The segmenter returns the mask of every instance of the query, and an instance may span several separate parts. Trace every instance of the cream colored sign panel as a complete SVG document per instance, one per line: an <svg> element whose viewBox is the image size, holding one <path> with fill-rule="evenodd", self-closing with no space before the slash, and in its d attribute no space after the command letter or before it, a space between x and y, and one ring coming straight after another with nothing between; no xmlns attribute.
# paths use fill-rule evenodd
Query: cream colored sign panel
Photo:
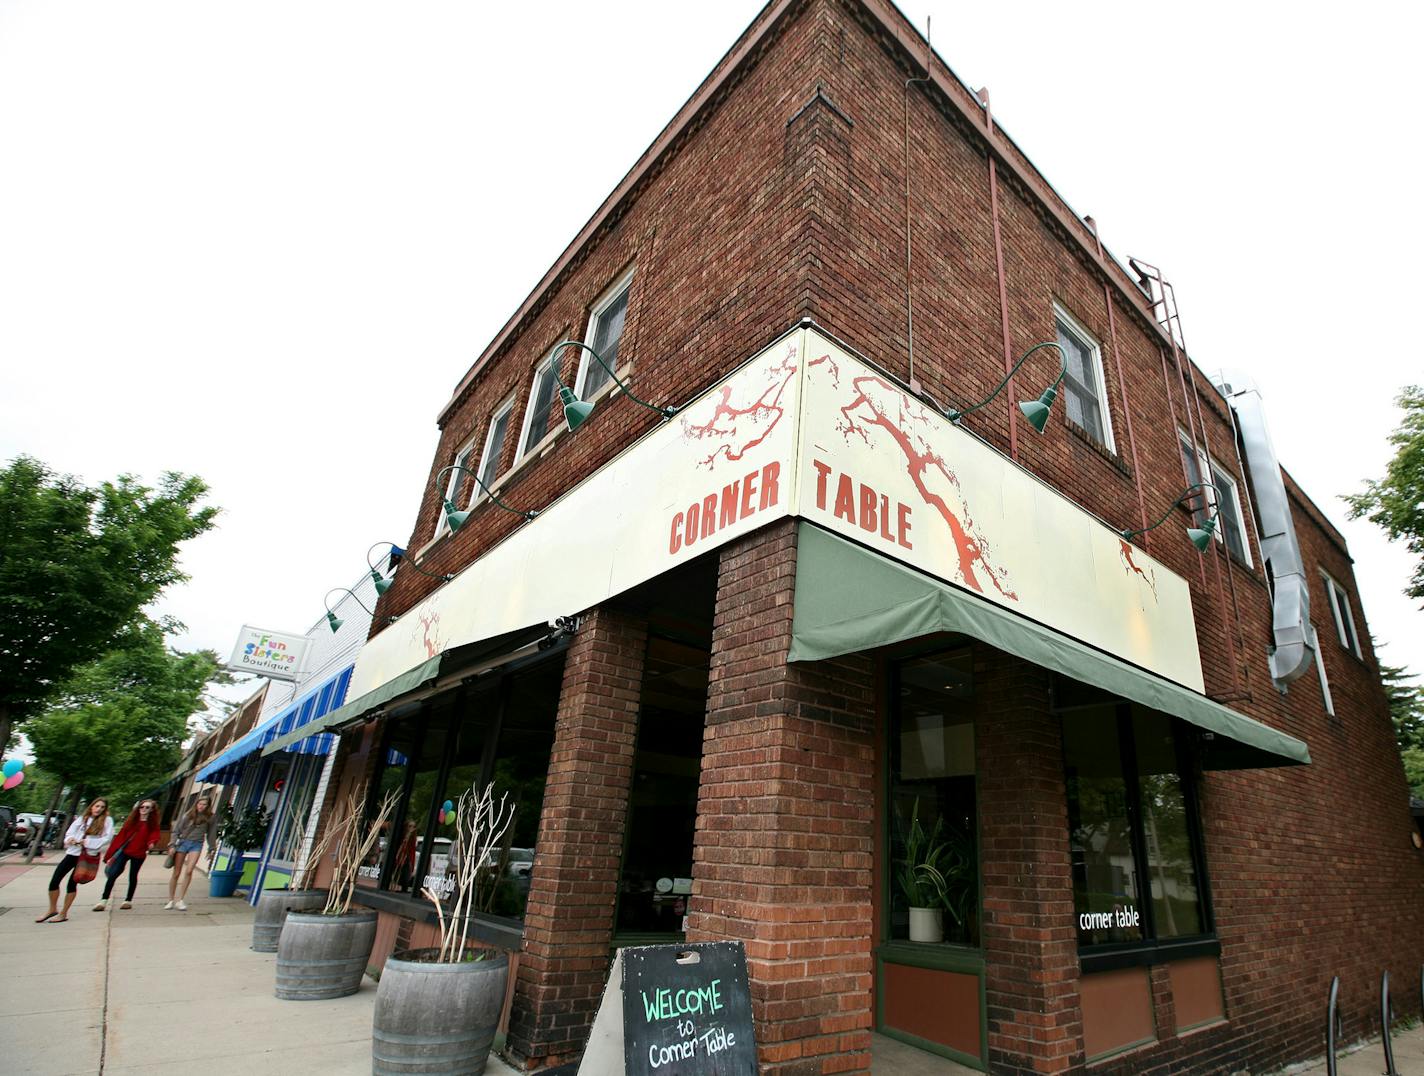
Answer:
<svg viewBox="0 0 1424 1076"><path fill-rule="evenodd" d="M1099 521L812 330L807 332L798 474L799 515L890 556L1199 692L1204 685L1189 592L1186 582Z"/></svg>
<svg viewBox="0 0 1424 1076"><path fill-rule="evenodd" d="M561 616L577 614L789 512L804 331L797 331L777 342L578 486L371 640L358 656L349 695L353 700L444 650ZM611 421L596 414L591 422Z"/></svg>

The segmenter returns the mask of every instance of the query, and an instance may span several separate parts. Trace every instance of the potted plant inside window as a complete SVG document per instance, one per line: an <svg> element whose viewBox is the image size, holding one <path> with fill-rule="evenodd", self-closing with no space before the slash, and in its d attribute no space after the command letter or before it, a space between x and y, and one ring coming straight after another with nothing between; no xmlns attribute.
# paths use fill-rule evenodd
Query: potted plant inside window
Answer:
<svg viewBox="0 0 1424 1076"><path fill-rule="evenodd" d="M471 920L489 907L501 879L500 864L507 860L508 837L516 809L505 793L496 800L493 783L464 790L455 806L455 831L443 879L427 879L421 893L434 904L440 935L439 947L398 952L388 959L381 974L373 1020L373 1073L483 1073L504 1003L508 971L508 955L470 941Z"/></svg>
<svg viewBox="0 0 1424 1076"><path fill-rule="evenodd" d="M238 815L230 805L225 809L219 829L219 842L229 847L229 855L225 869L209 871L210 896L217 898L233 897L243 872L245 853L262 847L266 837L269 820L266 810L262 806L251 807Z"/></svg>
<svg viewBox="0 0 1424 1076"><path fill-rule="evenodd" d="M288 911L278 942L275 995L283 1000L319 1000L346 996L359 991L374 942L377 922L376 911L351 911L359 868L373 856L396 801L396 792L388 794L368 819L365 808L365 796L353 790L329 824L328 845L334 847L332 873L325 903L315 911Z"/></svg>
<svg viewBox="0 0 1424 1076"><path fill-rule="evenodd" d="M288 913L292 911L309 911L323 908L328 896L328 890L312 887L317 873L313 864L318 863L328 848L333 831L329 827L307 853L304 866L294 872L289 886L265 889L259 894L255 907L251 948L258 952L277 952L280 935ZM293 846L299 850L304 846L305 832L298 821L294 827Z"/></svg>
<svg viewBox="0 0 1424 1076"><path fill-rule="evenodd" d="M953 834L945 836L943 818L938 818L927 834L920 820L916 799L910 821L904 832L905 855L899 866L897 879L909 906L909 941L936 943L944 941L944 916L947 911L958 927L963 927L973 889L969 884L972 867L972 855L964 840Z"/></svg>

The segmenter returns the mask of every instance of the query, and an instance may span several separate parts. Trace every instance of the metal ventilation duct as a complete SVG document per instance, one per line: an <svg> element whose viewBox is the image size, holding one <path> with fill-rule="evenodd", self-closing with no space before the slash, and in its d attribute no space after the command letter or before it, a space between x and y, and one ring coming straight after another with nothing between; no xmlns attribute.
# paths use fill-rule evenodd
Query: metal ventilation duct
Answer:
<svg viewBox="0 0 1424 1076"><path fill-rule="evenodd" d="M1248 376L1220 373L1212 379L1231 405L1240 436L1255 501L1261 549L1272 593L1274 648L1269 655L1270 668L1276 688L1283 693L1289 685L1313 666L1317 640L1310 621L1309 588L1283 478L1270 437L1259 390Z"/></svg>

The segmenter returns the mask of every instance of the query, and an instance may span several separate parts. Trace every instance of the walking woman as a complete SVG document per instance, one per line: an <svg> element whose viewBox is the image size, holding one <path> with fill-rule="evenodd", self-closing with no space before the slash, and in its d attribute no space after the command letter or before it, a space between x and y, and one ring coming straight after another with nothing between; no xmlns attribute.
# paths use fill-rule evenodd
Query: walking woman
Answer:
<svg viewBox="0 0 1424 1076"><path fill-rule="evenodd" d="M52 919L55 923L67 921L69 911L75 899L78 880L90 881L96 873L99 856L114 834L113 820L109 817L107 799L96 797L82 814L75 818L66 832L63 843L65 855L56 868L50 880L48 913L35 920L38 924ZM70 875L67 885L62 913L58 910L59 887L66 874ZM82 872L75 873L81 866L81 856L87 861Z"/></svg>
<svg viewBox="0 0 1424 1076"><path fill-rule="evenodd" d="M169 901L164 905L165 909L187 910L185 899L194 870L201 856L205 840L209 847L209 864L216 852L218 820L213 808L211 798L205 794L199 797L193 807L176 822L172 830L170 850L176 857L169 881Z"/></svg>
<svg viewBox="0 0 1424 1076"><path fill-rule="evenodd" d="M160 838L159 810L155 801L146 798L134 807L103 856L106 865L106 881L102 897L92 909L101 913L126 865L128 869L127 895L119 908L130 909L135 895L138 875L149 853L157 844Z"/></svg>

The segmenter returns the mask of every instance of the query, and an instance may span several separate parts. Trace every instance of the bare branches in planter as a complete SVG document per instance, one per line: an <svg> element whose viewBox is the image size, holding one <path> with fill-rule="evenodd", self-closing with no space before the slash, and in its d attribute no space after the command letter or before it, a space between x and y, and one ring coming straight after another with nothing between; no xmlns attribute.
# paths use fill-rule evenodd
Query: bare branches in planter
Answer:
<svg viewBox="0 0 1424 1076"><path fill-rule="evenodd" d="M456 806L455 832L443 879L421 891L434 905L440 931L440 947L399 953L387 960L380 979L373 1021L373 1072L379 1075L416 1072L478 1074L483 1073L505 999L508 975L508 954L468 945L470 924L475 915L488 909L508 855L509 836L516 809L505 793L496 800L492 784L463 791Z"/></svg>
<svg viewBox="0 0 1424 1076"><path fill-rule="evenodd" d="M287 888L264 888L256 899L251 948L258 952L278 952L280 938L288 913L294 911L305 912L318 911L326 903L327 890L311 888L317 872L314 867L329 845L333 832L329 827L318 842L314 842L305 865L294 873ZM300 818L293 821L293 846L300 850L305 845L306 831Z"/></svg>
<svg viewBox="0 0 1424 1076"><path fill-rule="evenodd" d="M373 910L351 911L360 866L374 851L397 800L394 791L385 797L371 817L367 817L365 796L354 792L347 797L341 812L328 823L325 847L334 845L332 878L324 906L318 912L288 911L278 944L276 997L287 1000L308 1000L340 997L358 992L374 944L377 916Z"/></svg>
<svg viewBox="0 0 1424 1076"><path fill-rule="evenodd" d="M462 793L456 806L455 834L447 863L447 878L453 882L452 903L448 920L442 895L425 886L421 893L434 904L442 940L435 962L450 963L464 960L470 920L476 911L487 910L498 875L498 865L507 855L505 839L514 819L516 807L508 802L508 793L501 794L497 804L494 798L494 786L492 782L483 789L472 787Z"/></svg>
<svg viewBox="0 0 1424 1076"><path fill-rule="evenodd" d="M398 796L395 791L388 793L378 806L372 818L363 821L366 797L353 790L347 797L343 812L331 825L326 836L328 844L335 833L335 851L328 898L322 914L330 916L348 915L355 892L359 868L373 853L394 809Z"/></svg>

